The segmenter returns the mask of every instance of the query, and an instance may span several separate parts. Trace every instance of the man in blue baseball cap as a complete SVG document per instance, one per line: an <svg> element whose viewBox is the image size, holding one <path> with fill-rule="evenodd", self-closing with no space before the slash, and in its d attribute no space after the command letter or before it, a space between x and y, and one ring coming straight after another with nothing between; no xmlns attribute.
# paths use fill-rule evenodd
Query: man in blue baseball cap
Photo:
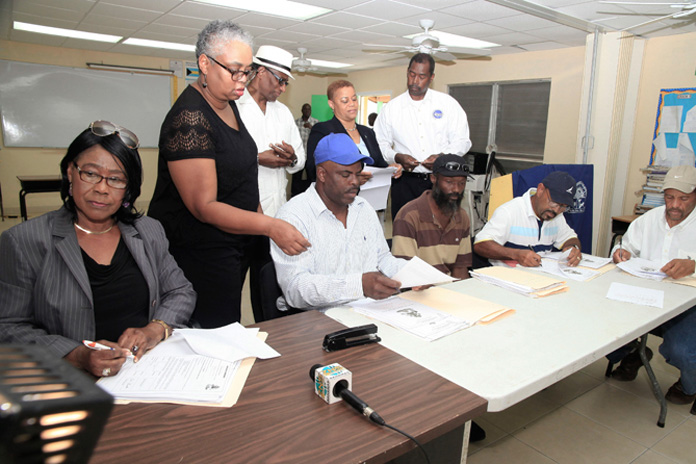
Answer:
<svg viewBox="0 0 696 464"><path fill-rule="evenodd" d="M393 295L402 285L391 278L407 261L391 256L378 216L368 202L358 196L360 183L359 175L365 163L372 164L372 159L361 154L356 145L348 135L332 133L321 139L314 151L317 180L303 193L294 197L279 209L276 217L284 219L295 226L312 243L312 247L300 256L288 256L272 242L271 253L284 297L279 300L279 310L285 310L289 307L301 309L314 309L331 306L366 297L381 299Z"/></svg>

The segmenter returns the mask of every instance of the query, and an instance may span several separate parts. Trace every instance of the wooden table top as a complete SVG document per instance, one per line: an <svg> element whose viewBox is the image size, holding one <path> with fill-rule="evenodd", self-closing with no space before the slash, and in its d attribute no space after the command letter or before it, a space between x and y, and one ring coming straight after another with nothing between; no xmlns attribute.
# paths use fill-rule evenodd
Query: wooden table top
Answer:
<svg viewBox="0 0 696 464"><path fill-rule="evenodd" d="M279 358L256 361L237 404L231 408L218 408L156 404L116 405L92 457L92 463L156 462L163 463L221 462L230 463L345 463L352 462L383 463L413 449L413 443L401 435L371 423L343 403L329 405L315 395L309 373L311 365L337 362L353 372L353 391L372 407L390 424L414 436L424 443L461 425L486 411L487 401L378 344L365 345L331 353L321 350L324 334L346 328L315 310L258 324L261 329L269 333L267 342L283 355Z"/></svg>

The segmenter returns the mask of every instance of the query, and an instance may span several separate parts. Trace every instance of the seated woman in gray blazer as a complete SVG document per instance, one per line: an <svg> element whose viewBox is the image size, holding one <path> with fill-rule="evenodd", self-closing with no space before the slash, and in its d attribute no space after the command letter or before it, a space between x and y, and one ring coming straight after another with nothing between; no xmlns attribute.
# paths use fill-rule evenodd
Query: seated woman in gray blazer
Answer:
<svg viewBox="0 0 696 464"><path fill-rule="evenodd" d="M172 328L186 325L195 304L196 294L168 251L168 244L162 226L154 219L142 216L132 205L140 193L142 172L137 136L126 129L105 121L95 121L73 141L61 163L63 208L10 228L0 236L0 343L42 344L75 366L98 376L116 375L130 353L137 360L171 334ZM97 351L89 349L81 342L86 339L96 341L113 349Z"/></svg>

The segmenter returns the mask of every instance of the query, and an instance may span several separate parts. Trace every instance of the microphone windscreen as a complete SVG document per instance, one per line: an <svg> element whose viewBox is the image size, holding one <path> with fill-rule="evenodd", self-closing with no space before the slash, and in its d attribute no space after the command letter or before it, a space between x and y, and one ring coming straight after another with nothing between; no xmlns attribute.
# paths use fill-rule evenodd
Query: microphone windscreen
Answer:
<svg viewBox="0 0 696 464"><path fill-rule="evenodd" d="M314 389L316 394L329 404L333 404L342 400L342 398L334 393L335 386L340 382L346 382L345 388L350 389L352 382L352 373L339 364L335 363L322 367L318 365L312 367L314 374L313 376L311 370L310 373L314 380Z"/></svg>

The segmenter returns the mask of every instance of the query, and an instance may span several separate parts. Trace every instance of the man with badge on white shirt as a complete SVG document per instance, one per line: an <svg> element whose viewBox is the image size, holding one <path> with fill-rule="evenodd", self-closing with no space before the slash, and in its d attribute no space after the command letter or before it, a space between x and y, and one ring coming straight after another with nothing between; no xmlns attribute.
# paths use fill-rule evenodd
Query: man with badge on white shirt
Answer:
<svg viewBox="0 0 696 464"><path fill-rule="evenodd" d="M403 175L398 179L393 179L391 193L391 212L394 219L400 208L410 201L420 196L423 192L432 188L430 177L433 163L438 156L444 153L465 154L471 147L468 122L466 114L457 101L447 94L429 89L434 77L435 62L431 55L419 52L411 58L407 72L407 91L395 98L385 105L376 121L374 130L385 160L390 164L395 162L403 165Z"/></svg>

